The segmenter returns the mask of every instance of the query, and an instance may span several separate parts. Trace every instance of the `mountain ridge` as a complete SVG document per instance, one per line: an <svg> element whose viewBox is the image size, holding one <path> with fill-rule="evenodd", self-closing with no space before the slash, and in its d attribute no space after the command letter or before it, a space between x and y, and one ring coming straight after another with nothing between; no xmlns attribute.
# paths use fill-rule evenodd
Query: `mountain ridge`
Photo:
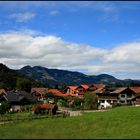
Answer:
<svg viewBox="0 0 140 140"><path fill-rule="evenodd" d="M26 66L18 70L19 72L20 73L24 75L29 76L29 77L39 81L46 85L48 85L48 84L52 86L57 85L73 85L86 84L99 83L110 84L123 83L126 81L120 80L118 79L113 76L108 74L92 75L87 75L80 72L74 71L65 70L57 69L50 69L45 67L39 66L32 66L34 67L28 66Z"/></svg>
<svg viewBox="0 0 140 140"><path fill-rule="evenodd" d="M128 79L122 80L118 79L111 75L107 74L91 75L87 75L80 72L74 71L65 70L57 69L50 69L45 67L39 66L35 66L31 67L30 65L25 66L20 69L15 70L13 69L8 68L7 66L1 63L0 64L0 82L1 88L3 84L6 85L14 87L15 85L16 80L18 77L30 79L34 84L32 85L39 85L35 82L41 83L40 86L42 85L47 87L49 86L53 87L57 85L62 87L67 86L74 85L87 84L91 84L95 83L99 84L99 83L111 85L124 86L128 86L133 83L135 83L135 85L140 86L140 80L134 80ZM13 79L13 83L12 81Z"/></svg>

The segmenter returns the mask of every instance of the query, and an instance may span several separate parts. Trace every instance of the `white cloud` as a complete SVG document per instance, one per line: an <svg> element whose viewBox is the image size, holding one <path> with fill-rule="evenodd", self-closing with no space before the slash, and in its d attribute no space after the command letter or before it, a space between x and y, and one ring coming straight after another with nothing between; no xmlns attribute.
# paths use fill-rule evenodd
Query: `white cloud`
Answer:
<svg viewBox="0 0 140 140"><path fill-rule="evenodd" d="M78 44L64 41L64 40L59 37L53 36L38 36L34 37L31 35L20 34L16 32L12 32L10 33L0 34L0 54L1 60L5 61L5 63L9 64L13 63L13 67L17 67L17 65L22 64L28 64L28 62L32 62L29 64L36 65L42 65L50 67L57 67L66 66L68 67L72 65L77 65L81 64L86 63L90 60L92 60L96 59L101 56L104 52L104 50L96 48L93 48L87 45Z"/></svg>
<svg viewBox="0 0 140 140"><path fill-rule="evenodd" d="M32 19L37 15L34 13L15 13L10 15L9 14L9 18L17 19L15 20L18 22L27 22L27 21Z"/></svg>
<svg viewBox="0 0 140 140"><path fill-rule="evenodd" d="M133 78L140 79L140 77L137 77L140 70L140 42L134 42L118 45L111 49L103 49L83 44L78 44L71 42L66 41L59 37L51 35L47 36L43 35L35 35L28 33L14 32L0 33L0 62L3 63L12 68L18 68L22 67L26 65L31 65L33 66L38 65L50 68L60 68L62 69L84 71L88 73L93 75L97 74L106 73L111 74L120 78ZM129 73L131 73L131 77L129 77Z"/></svg>
<svg viewBox="0 0 140 140"><path fill-rule="evenodd" d="M135 63L139 64L140 63L139 58L140 60L140 42L134 42L130 43L122 44L114 48L110 51L108 55L106 55L104 60L107 62L120 62L121 60L121 63L127 63L125 62L129 63L127 62L131 63Z"/></svg>
<svg viewBox="0 0 140 140"><path fill-rule="evenodd" d="M56 15L60 13L58 10L53 10L52 12L51 10L49 14L52 15Z"/></svg>

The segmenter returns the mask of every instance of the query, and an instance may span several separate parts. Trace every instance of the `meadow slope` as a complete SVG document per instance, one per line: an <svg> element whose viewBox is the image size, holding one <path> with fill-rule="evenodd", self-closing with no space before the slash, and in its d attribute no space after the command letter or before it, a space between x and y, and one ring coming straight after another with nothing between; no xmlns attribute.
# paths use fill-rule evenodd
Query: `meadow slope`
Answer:
<svg viewBox="0 0 140 140"><path fill-rule="evenodd" d="M73 117L61 118L50 118L34 120L30 121L26 120L27 121L21 121L11 124L0 125L0 139L4 139L8 138L15 139L31 139L35 138L42 139L54 139L52 138L59 139L91 139L97 138L100 139L114 139L112 138L121 139L125 139L123 138L131 139L140 138L140 107L119 107L103 112L99 112L85 113L84 112L82 116Z"/></svg>

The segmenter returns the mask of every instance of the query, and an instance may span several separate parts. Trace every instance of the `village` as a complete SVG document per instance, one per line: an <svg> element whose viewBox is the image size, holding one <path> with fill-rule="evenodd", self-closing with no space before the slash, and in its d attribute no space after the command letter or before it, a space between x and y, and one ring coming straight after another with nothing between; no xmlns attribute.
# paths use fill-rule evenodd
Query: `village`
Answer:
<svg viewBox="0 0 140 140"><path fill-rule="evenodd" d="M102 84L82 84L78 86L68 86L63 89L59 90L59 89L40 87L35 87L31 88L31 92L29 94L27 91L17 90L13 90L7 91L4 89L0 89L0 107L1 107L3 103L8 103L9 105L6 111L2 111L1 115L2 114L3 114L11 112L31 112L34 114L44 114L55 115L59 112L67 113L70 111L75 110L79 111L84 110L105 110L113 108L113 107L130 105L131 106L139 106L140 104L140 87L109 87L108 85ZM88 95L93 95L91 96L86 96ZM84 106L89 106L87 107Z"/></svg>

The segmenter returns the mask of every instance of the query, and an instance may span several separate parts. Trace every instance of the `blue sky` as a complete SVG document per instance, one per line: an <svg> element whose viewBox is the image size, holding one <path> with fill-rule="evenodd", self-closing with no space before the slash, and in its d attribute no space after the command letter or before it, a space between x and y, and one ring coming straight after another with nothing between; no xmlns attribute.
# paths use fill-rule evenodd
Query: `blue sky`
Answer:
<svg viewBox="0 0 140 140"><path fill-rule="evenodd" d="M77 70L89 74L99 74L104 73L111 74L118 78L125 79L127 78L140 79L139 69L140 70L139 62L140 42L140 2L124 1L117 2L103 1L64 1L45 1L39 2L35 1L23 2L10 2L0 2L0 46L1 54L0 61L12 68L19 68L25 65L39 65L51 68L55 68L66 69L75 71ZM10 49L14 51L6 52ZM5 40L8 36L9 41ZM29 55L29 50L31 51Z"/></svg>

